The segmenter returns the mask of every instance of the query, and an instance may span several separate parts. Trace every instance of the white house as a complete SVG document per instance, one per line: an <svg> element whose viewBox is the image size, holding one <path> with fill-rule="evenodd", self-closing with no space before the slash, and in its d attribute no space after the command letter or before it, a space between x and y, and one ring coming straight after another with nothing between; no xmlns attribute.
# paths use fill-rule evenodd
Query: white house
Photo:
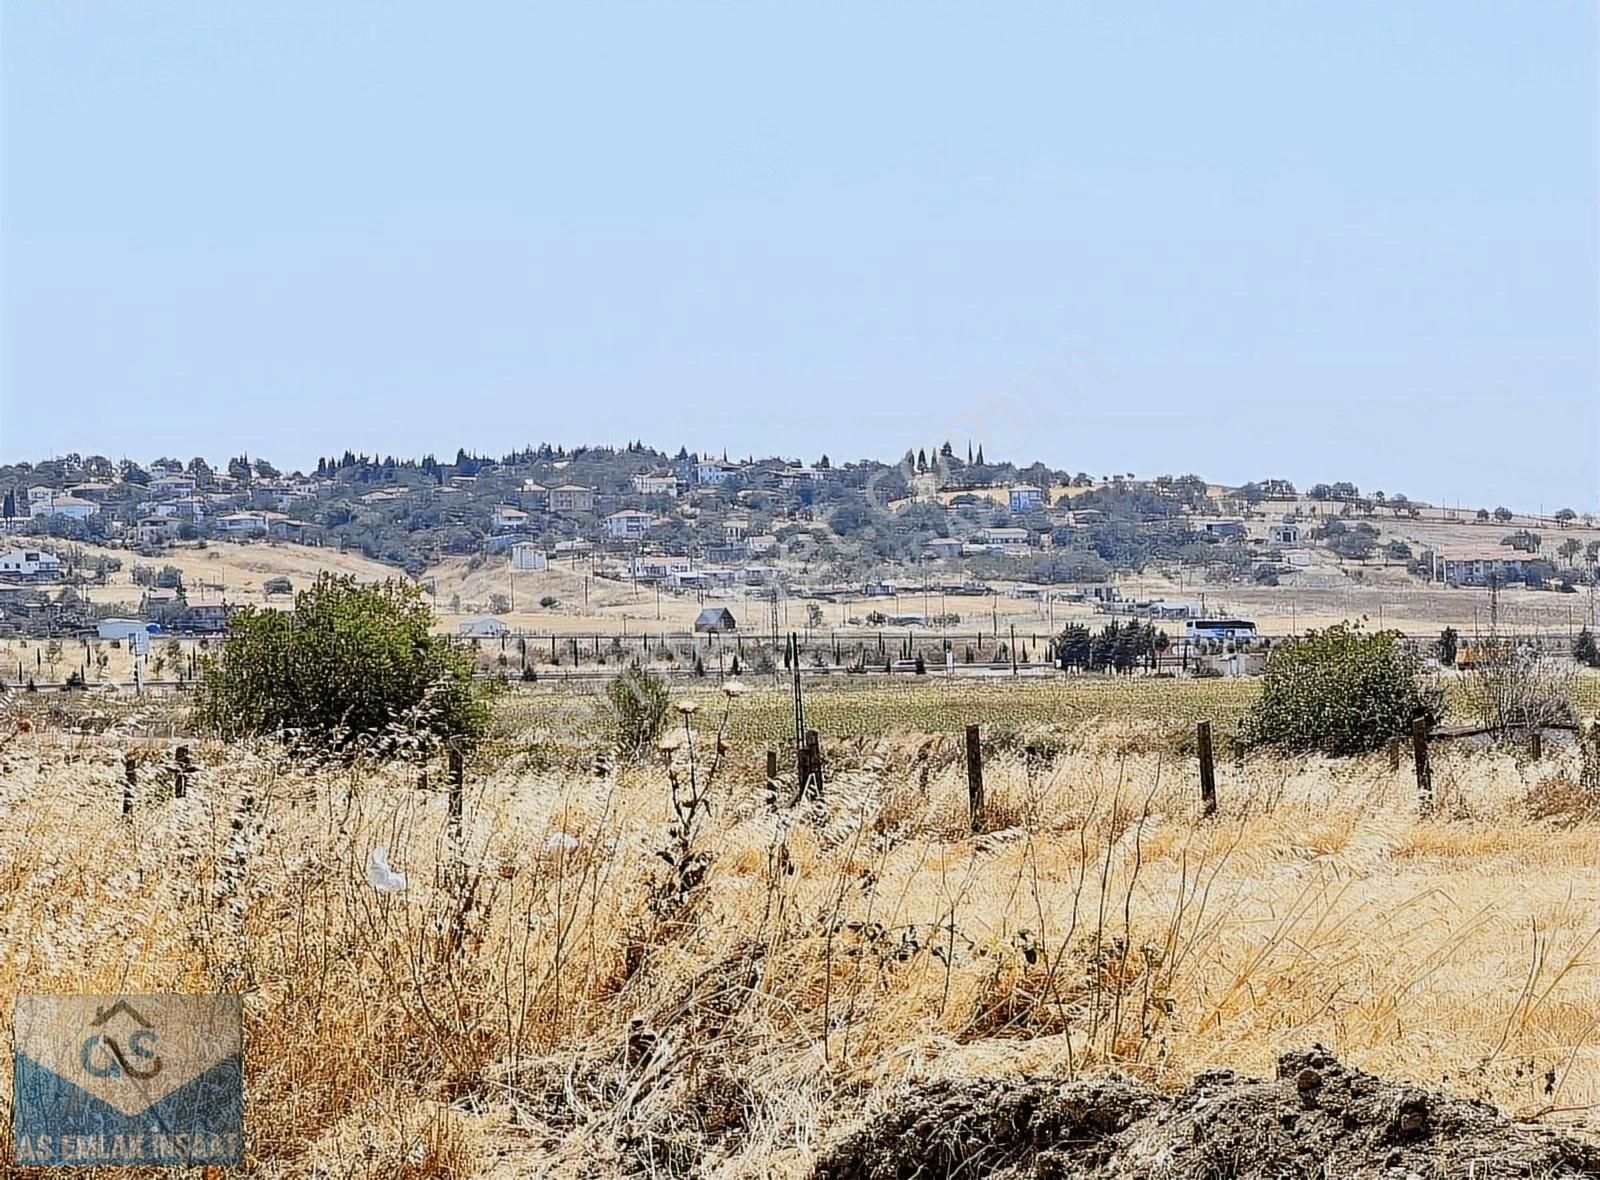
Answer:
<svg viewBox="0 0 1600 1180"><path fill-rule="evenodd" d="M175 473L152 478L148 486L150 495L163 498L185 496L193 494L196 488L196 477L187 474Z"/></svg>
<svg viewBox="0 0 1600 1180"><path fill-rule="evenodd" d="M135 533L136 539L141 543L161 543L177 536L180 526L180 519L174 515L154 515L140 518L136 526Z"/></svg>
<svg viewBox="0 0 1600 1180"><path fill-rule="evenodd" d="M1044 505L1044 493L1042 489L1029 485L1020 485L1009 488L1009 509L1014 513L1032 512L1042 509Z"/></svg>
<svg viewBox="0 0 1600 1180"><path fill-rule="evenodd" d="M693 571L693 559L687 555L643 554L631 558L622 568L623 577L647 580L669 578Z"/></svg>
<svg viewBox="0 0 1600 1180"><path fill-rule="evenodd" d="M958 538L934 538L925 543L924 552L928 557L936 559L947 559L962 556L963 544Z"/></svg>
<svg viewBox="0 0 1600 1180"><path fill-rule="evenodd" d="M792 467L786 467L776 472L775 477L777 483L781 488L794 489L808 483L818 482L824 478L825 473L811 466L804 465Z"/></svg>
<svg viewBox="0 0 1600 1180"><path fill-rule="evenodd" d="M27 504L31 512L33 506L40 503L47 503L58 494L55 488L44 485L34 485L27 490Z"/></svg>
<svg viewBox="0 0 1600 1180"><path fill-rule="evenodd" d="M513 570L524 571L536 571L548 569L548 558L544 549L530 542L522 542L510 546L510 566Z"/></svg>
<svg viewBox="0 0 1600 1180"><path fill-rule="evenodd" d="M711 486L720 485L739 471L738 465L715 459L704 459L695 464L695 479L697 484Z"/></svg>
<svg viewBox="0 0 1600 1180"><path fill-rule="evenodd" d="M97 514L100 510L100 506L93 502L59 493L48 500L30 503L30 515L34 518L61 516L76 520L85 520Z"/></svg>
<svg viewBox="0 0 1600 1180"><path fill-rule="evenodd" d="M502 621L492 617L484 616L462 622L459 626L459 635L464 638L478 639L503 637L509 634L510 628Z"/></svg>
<svg viewBox="0 0 1600 1180"><path fill-rule="evenodd" d="M1274 546L1294 546L1300 544L1301 536L1299 525L1290 521L1272 525L1269 530L1269 543Z"/></svg>
<svg viewBox="0 0 1600 1180"><path fill-rule="evenodd" d="M219 516L216 522L218 530L225 535L238 536L247 535L257 532L266 532L268 521L266 513L255 511L240 511Z"/></svg>
<svg viewBox="0 0 1600 1180"><path fill-rule="evenodd" d="M527 512L513 505L507 504L497 504L494 509L492 519L492 525L495 531L511 531L519 529L525 526L530 518Z"/></svg>
<svg viewBox="0 0 1600 1180"><path fill-rule="evenodd" d="M677 477L666 475L634 474L631 481L634 488L640 495L663 495L676 497L678 493Z"/></svg>
<svg viewBox="0 0 1600 1180"><path fill-rule="evenodd" d="M724 542L731 544L745 539L749 525L747 520L736 518L729 518L722 523Z"/></svg>
<svg viewBox="0 0 1600 1180"><path fill-rule="evenodd" d="M123 618L107 618L99 621L96 625L98 637L103 640L127 642L132 636L140 634L149 635L152 627L160 628L143 620Z"/></svg>
<svg viewBox="0 0 1600 1180"><path fill-rule="evenodd" d="M594 493L593 489L579 485L568 484L559 486L549 492L549 507L552 512L561 513L577 513L594 511Z"/></svg>
<svg viewBox="0 0 1600 1180"><path fill-rule="evenodd" d="M638 540L646 534L654 520L650 513L631 509L625 509L610 514L604 518L606 533L609 538L616 540Z"/></svg>
<svg viewBox="0 0 1600 1180"><path fill-rule="evenodd" d="M764 534L745 538L747 550L751 555L764 555L775 550L779 543L777 536L772 534Z"/></svg>
<svg viewBox="0 0 1600 1180"><path fill-rule="evenodd" d="M1027 529L1016 527L996 527L982 530L979 535L980 542L993 550L1010 551L1025 549L1028 545L1029 534Z"/></svg>
<svg viewBox="0 0 1600 1180"><path fill-rule="evenodd" d="M16 549L0 554L0 576L8 580L47 581L61 576L61 562L54 554L40 550Z"/></svg>

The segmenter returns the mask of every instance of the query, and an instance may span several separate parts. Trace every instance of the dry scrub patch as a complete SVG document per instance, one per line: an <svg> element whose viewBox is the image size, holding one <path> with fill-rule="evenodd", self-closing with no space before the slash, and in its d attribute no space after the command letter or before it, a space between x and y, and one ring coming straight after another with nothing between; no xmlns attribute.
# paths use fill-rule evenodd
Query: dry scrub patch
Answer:
<svg viewBox="0 0 1600 1180"><path fill-rule="evenodd" d="M247 1120L255 1169L266 1175L807 1176L827 1149L897 1101L904 1083L975 1076L1091 1078L1119 1070L1131 1086L1178 1090L1209 1068L1270 1076L1281 1052L1321 1041L1348 1066L1592 1130L1599 1089L1595 819L1542 819L1525 801L1577 765L1570 749L1531 765L1494 752L1445 752L1439 774L1461 804L1419 821L1408 768L1391 773L1383 756L1341 762L1256 756L1219 762L1220 815L1199 819L1192 758L1091 730L993 741L984 831L970 834L962 765L929 737L827 743L832 776L824 799L795 804L763 782L760 746L734 747L709 789L710 813L690 841L705 870L682 900L663 884L673 819L662 765L559 768L510 742L471 763L461 838L450 833L440 769L398 765L311 766L267 745L195 745L199 770L185 800L161 799L159 762L146 773L132 821L120 819L122 753L112 745L17 733L0 751L0 1025L18 991L238 990L246 996ZM380 844L408 884L384 894L367 883L368 855ZM696 720L697 782L704 785L714 720ZM672 772L689 774L687 743L676 743Z"/></svg>

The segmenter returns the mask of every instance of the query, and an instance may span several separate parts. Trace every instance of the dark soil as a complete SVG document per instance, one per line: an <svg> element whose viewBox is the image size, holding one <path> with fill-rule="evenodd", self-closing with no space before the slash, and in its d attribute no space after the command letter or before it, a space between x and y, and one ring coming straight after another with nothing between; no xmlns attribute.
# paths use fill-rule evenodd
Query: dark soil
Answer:
<svg viewBox="0 0 1600 1180"><path fill-rule="evenodd" d="M1320 1045L1280 1057L1276 1078L1262 1081L1221 1070L1199 1074L1182 1093L1167 1095L1123 1079L962 1079L921 1085L891 1111L834 1147L818 1165L815 1180L1121 1180L1357 1180L1368 1177L1402 1180L1600 1177L1600 1147L1562 1137L1546 1129L1511 1122L1487 1104L1400 1085L1342 1065Z"/></svg>

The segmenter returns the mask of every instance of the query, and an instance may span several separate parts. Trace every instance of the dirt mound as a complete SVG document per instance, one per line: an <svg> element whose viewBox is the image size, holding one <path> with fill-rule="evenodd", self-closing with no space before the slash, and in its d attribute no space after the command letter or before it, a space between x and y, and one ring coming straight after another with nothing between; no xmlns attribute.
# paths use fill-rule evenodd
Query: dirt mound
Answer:
<svg viewBox="0 0 1600 1180"><path fill-rule="evenodd" d="M1546 1130L1512 1123L1486 1104L1399 1085L1342 1065L1320 1045L1280 1057L1276 1079L1266 1081L1214 1070L1200 1075L1180 1094L1166 1095L1126 1080L983 1079L942 1081L919 1088L890 1112L839 1144L816 1167L816 1180L939 1180L952 1177L988 1177L994 1180L1286 1180L1290 1178L1499 1178L1600 1177L1600 1148L1564 1138Z"/></svg>

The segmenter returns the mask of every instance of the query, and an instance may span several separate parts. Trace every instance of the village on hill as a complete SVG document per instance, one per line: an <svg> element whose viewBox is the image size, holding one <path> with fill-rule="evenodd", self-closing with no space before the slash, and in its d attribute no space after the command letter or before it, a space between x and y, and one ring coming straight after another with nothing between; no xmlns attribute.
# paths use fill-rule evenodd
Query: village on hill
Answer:
<svg viewBox="0 0 1600 1180"><path fill-rule="evenodd" d="M913 448L897 463L746 459L633 444L622 447L532 447L496 458L458 452L451 463L345 454L319 460L314 470L283 472L266 459L121 461L75 455L0 469L0 638L201 637L222 632L237 609L285 607L320 571L414 580L449 633L477 641L565 636L550 654L620 635L772 635L798 626L835 635L892 632L943 638L929 658L953 663L976 645L980 661L1016 630L1036 636L1026 662L1038 662L1063 625L1123 621L1149 629L1149 667L1218 668L1225 674L1258 670L1268 640L1356 616L1426 638L1446 630L1472 635L1488 625L1492 589L1497 626L1548 635L1559 649L1593 624L1600 528L1568 508L1538 517L1502 507L1448 508L1341 482L1300 488L1280 477L1224 488L1194 475L1136 478L985 461L981 446Z"/></svg>

